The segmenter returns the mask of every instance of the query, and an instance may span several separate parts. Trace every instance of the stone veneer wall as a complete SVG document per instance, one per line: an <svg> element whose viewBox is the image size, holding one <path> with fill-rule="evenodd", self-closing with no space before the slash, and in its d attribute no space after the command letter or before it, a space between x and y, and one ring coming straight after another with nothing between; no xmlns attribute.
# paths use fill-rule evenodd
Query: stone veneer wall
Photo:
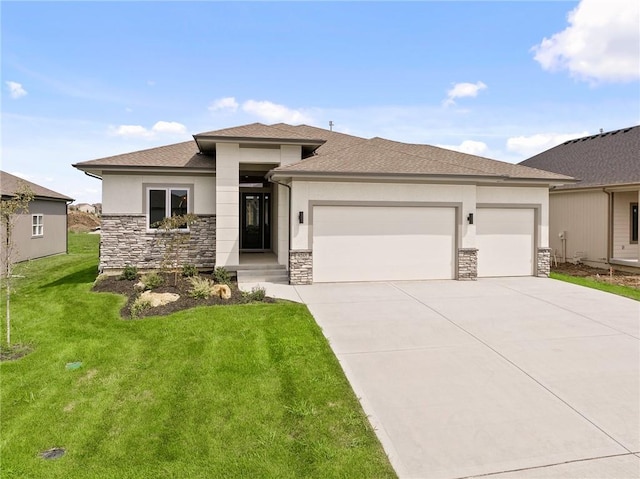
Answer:
<svg viewBox="0 0 640 479"><path fill-rule="evenodd" d="M477 280L477 258L478 250L475 248L458 248L458 269L457 280Z"/></svg>
<svg viewBox="0 0 640 479"><path fill-rule="evenodd" d="M537 251L537 277L549 277L550 273L551 261L551 248L545 247L539 247Z"/></svg>
<svg viewBox="0 0 640 479"><path fill-rule="evenodd" d="M309 250L299 250L293 251L292 249L289 253L289 276L290 274L289 283L292 285L296 285L311 284L313 279L312 268L312 252Z"/></svg>
<svg viewBox="0 0 640 479"><path fill-rule="evenodd" d="M162 263L168 236L161 233L147 232L145 215L124 215L102 214L100 254L100 271L120 270L129 265L142 269L159 269ZM201 215L196 223L191 226L189 233L182 233L190 236L187 245L183 246L180 258L181 264L190 264L200 268L213 268L215 264L215 251L216 219L215 215Z"/></svg>

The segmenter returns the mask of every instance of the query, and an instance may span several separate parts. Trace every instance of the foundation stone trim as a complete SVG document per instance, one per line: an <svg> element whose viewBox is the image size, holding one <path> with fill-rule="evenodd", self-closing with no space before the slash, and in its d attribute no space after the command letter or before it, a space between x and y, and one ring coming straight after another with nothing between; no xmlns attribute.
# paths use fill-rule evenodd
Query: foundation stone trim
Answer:
<svg viewBox="0 0 640 479"><path fill-rule="evenodd" d="M477 280L477 259L478 249L474 248L458 248L458 263L457 280Z"/></svg>
<svg viewBox="0 0 640 479"><path fill-rule="evenodd" d="M292 285L299 285L312 284L313 278L312 250L290 250L289 255L289 283Z"/></svg>
<svg viewBox="0 0 640 479"><path fill-rule="evenodd" d="M127 215L103 214L101 222L100 263L99 268L101 272L116 271L121 270L128 265L144 270L161 269L169 236L159 232L147 230L147 220L145 215ZM215 265L215 255L216 219L215 215L199 215L199 220L190 226L190 232L181 233L189 236L188 241L182 249L179 260L182 265L189 264L201 269L213 269Z"/></svg>
<svg viewBox="0 0 640 479"><path fill-rule="evenodd" d="M547 247L539 247L537 250L537 277L549 277L550 273L551 263L551 248Z"/></svg>

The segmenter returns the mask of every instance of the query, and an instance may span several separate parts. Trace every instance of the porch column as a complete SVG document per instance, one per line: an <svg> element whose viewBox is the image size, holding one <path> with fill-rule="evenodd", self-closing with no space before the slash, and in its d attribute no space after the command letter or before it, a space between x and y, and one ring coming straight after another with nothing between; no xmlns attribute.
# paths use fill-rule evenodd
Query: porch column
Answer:
<svg viewBox="0 0 640 479"><path fill-rule="evenodd" d="M239 265L239 161L240 157L239 144L235 143L217 143L216 148L216 266L226 267Z"/></svg>

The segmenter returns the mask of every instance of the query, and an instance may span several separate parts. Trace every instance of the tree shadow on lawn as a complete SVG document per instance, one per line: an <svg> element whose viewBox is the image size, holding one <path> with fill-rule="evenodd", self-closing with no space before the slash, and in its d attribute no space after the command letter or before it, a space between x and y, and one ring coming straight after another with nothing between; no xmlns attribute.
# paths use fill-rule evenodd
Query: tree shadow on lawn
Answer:
<svg viewBox="0 0 640 479"><path fill-rule="evenodd" d="M97 276L97 270L96 266L90 266L82 270L69 274L49 283L44 284L42 287L48 288L49 287L53 287L65 285L77 284L81 284L86 283L90 284L94 282Z"/></svg>

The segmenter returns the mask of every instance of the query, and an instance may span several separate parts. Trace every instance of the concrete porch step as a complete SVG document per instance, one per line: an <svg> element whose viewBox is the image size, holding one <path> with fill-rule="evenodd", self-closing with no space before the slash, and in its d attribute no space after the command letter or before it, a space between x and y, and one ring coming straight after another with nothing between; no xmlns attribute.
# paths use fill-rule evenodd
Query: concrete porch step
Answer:
<svg viewBox="0 0 640 479"><path fill-rule="evenodd" d="M283 265L282 267L272 268L264 268L262 267L254 269L238 269L237 274L237 279L238 283L257 282L264 282L288 284L289 280L288 273Z"/></svg>

